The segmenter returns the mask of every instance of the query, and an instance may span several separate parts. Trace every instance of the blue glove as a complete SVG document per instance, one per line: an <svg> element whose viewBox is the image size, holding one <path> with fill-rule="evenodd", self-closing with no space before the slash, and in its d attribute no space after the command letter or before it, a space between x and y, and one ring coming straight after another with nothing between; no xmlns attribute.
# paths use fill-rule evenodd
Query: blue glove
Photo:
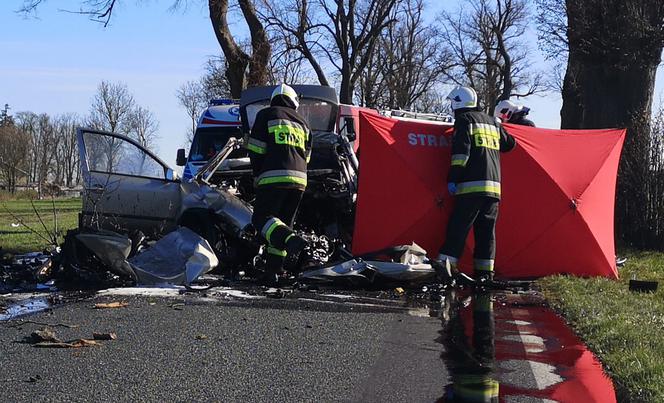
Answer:
<svg viewBox="0 0 664 403"><path fill-rule="evenodd" d="M457 187L455 183L449 183L447 184L448 190L450 195L455 195L455 194L457 191Z"/></svg>

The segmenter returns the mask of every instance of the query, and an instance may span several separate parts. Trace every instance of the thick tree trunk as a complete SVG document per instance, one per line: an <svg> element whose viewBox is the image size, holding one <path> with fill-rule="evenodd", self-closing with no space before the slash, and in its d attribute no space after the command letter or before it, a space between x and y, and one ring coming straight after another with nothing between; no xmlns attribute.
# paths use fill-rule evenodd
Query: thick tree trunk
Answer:
<svg viewBox="0 0 664 403"><path fill-rule="evenodd" d="M256 10L251 0L239 0L239 4L250 31L252 50L252 54L249 63L249 70L247 78L247 82L248 86L262 86L267 84L269 80L269 65L271 54L271 46L266 32L263 25L258 17Z"/></svg>
<svg viewBox="0 0 664 403"><path fill-rule="evenodd" d="M647 195L643 191L640 179L648 176L648 153L650 130L650 120L657 64L647 64L635 65L629 69L618 68L614 66L588 63L575 63L574 57L570 57L563 90L563 107L561 111L561 128L588 129L613 128L628 128L619 171L616 210L616 228L618 236L630 244L642 247L648 246L649 241L645 229L650 225L644 219L644 207L647 203Z"/></svg>
<svg viewBox="0 0 664 403"><path fill-rule="evenodd" d="M567 67L563 83L562 92L563 104L560 112L561 118L561 129L579 129L583 122L583 109L581 104L579 83L577 79L578 71L582 65L571 54L568 58Z"/></svg>
<svg viewBox="0 0 664 403"><path fill-rule="evenodd" d="M628 129L619 169L616 211L616 225L618 237L630 244L641 247L647 247L652 238L646 212L648 197L643 181L650 176L649 156L651 143L650 122L656 70L660 62L664 43L664 4L658 0L631 0L627 1L609 0L566 0L569 50L567 70L563 86L563 106L561 112L561 127L586 129L623 127Z"/></svg>
<svg viewBox="0 0 664 403"><path fill-rule="evenodd" d="M230 86L231 96L234 98L240 98L241 92L246 86L246 78L245 74L251 58L244 52L241 49L234 40L227 21L228 5L228 0L209 0L209 6L210 18L214 32L224 54L227 65L225 73Z"/></svg>

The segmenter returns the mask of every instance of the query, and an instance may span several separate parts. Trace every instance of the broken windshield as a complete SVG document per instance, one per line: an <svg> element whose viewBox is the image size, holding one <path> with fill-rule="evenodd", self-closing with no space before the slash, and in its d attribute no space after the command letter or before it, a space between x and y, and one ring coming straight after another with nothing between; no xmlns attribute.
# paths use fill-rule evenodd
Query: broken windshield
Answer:
<svg viewBox="0 0 664 403"><path fill-rule="evenodd" d="M232 126L228 127L199 127L196 131L192 144L189 157L190 161L207 161L223 148L231 137L242 138L241 130L239 126ZM242 149L234 151L229 158L238 158L246 156L246 151Z"/></svg>

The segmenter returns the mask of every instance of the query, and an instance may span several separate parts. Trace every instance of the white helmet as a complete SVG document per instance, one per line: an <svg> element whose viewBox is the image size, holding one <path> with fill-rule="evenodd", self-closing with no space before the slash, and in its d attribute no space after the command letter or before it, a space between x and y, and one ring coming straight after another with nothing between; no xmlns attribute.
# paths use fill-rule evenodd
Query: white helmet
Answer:
<svg viewBox="0 0 664 403"><path fill-rule="evenodd" d="M467 87L457 87L449 93L447 97L451 102L452 111L463 108L477 108L477 95L474 89Z"/></svg>
<svg viewBox="0 0 664 403"><path fill-rule="evenodd" d="M516 105L516 104L509 100L501 100L496 106L494 110L494 117L500 118L502 122L508 122L513 115L515 113L519 111L520 107Z"/></svg>
<svg viewBox="0 0 664 403"><path fill-rule="evenodd" d="M294 104L296 110L299 106L299 98L295 90L291 87L285 84L281 84L276 86L271 95L271 99L278 95L283 95L289 98Z"/></svg>

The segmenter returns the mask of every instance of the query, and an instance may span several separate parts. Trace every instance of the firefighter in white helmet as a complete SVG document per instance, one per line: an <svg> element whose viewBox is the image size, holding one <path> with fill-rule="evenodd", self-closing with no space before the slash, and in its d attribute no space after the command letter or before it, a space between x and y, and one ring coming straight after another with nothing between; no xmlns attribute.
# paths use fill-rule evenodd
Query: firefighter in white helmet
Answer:
<svg viewBox="0 0 664 403"><path fill-rule="evenodd" d="M516 144L515 139L493 118L479 109L475 91L468 87L457 87L448 95L455 117L451 162L448 178L448 192L455 196L456 202L447 227L445 240L437 260L448 271L456 271L456 265L462 253L468 233L473 227L475 237L474 266L475 276L481 280L493 280L495 250L495 228L501 191L500 153L512 150Z"/></svg>
<svg viewBox="0 0 664 403"><path fill-rule="evenodd" d="M298 261L307 244L305 240L294 232L292 228L299 204L307 184L307 165L311 155L312 139L307 121L297 111L300 99L294 89L286 84L277 85L272 94L270 107L260 110L256 116L247 144L253 170L256 193L252 223L267 242L266 272L265 283L275 283L285 276L284 268L292 271L298 268Z"/></svg>
<svg viewBox="0 0 664 403"><path fill-rule="evenodd" d="M508 123L533 127L535 127L534 122L526 118L530 110L531 109L523 105L518 105L508 99L499 101L494 110L494 117L500 118L503 123Z"/></svg>

